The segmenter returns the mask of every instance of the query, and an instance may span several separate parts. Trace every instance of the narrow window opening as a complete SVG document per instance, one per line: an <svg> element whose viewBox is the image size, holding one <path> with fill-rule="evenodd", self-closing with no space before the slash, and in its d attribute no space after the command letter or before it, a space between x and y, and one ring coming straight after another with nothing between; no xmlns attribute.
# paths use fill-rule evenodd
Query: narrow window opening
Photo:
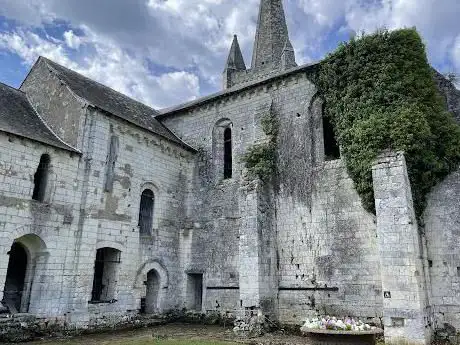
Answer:
<svg viewBox="0 0 460 345"><path fill-rule="evenodd" d="M328 161L333 160L340 159L340 149L336 139L333 126L328 117L323 116L323 126L324 146L325 160Z"/></svg>
<svg viewBox="0 0 460 345"><path fill-rule="evenodd" d="M97 250L94 271L94 275L91 302L115 302L116 290L117 276L121 253L120 251L112 248L102 248Z"/></svg>
<svg viewBox="0 0 460 345"><path fill-rule="evenodd" d="M140 228L140 234L146 235L151 234L152 229L153 225L153 220L154 198L154 194L152 190L147 189L142 192L140 204L139 219L138 224Z"/></svg>
<svg viewBox="0 0 460 345"><path fill-rule="evenodd" d="M43 154L40 159L39 165L34 175L34 188L33 192L32 199L41 202L45 200L46 193L46 189L48 180L50 161L50 156L47 154Z"/></svg>
<svg viewBox="0 0 460 345"><path fill-rule="evenodd" d="M224 179L228 179L232 178L232 136L231 129L227 127L224 131Z"/></svg>
<svg viewBox="0 0 460 345"><path fill-rule="evenodd" d="M202 311L202 305L203 283L203 274L188 274L188 301L189 309L196 311Z"/></svg>

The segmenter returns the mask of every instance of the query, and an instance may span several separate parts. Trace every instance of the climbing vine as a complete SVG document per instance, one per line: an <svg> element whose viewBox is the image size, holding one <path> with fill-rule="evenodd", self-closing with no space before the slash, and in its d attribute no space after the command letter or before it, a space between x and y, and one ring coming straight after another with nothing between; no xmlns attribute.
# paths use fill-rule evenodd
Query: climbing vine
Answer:
<svg viewBox="0 0 460 345"><path fill-rule="evenodd" d="M427 60L424 45L416 29L404 29L393 31L382 31L341 44L336 51L329 55L321 65L318 76L319 89L326 103L326 115L330 118L343 153L348 171L362 200L363 205L367 210L375 212L371 166L378 154L387 149L405 152L416 212L419 219L423 212L427 193L450 172L457 168L460 161L460 128L450 113L446 111L446 105L436 86L433 76L433 72Z"/></svg>
<svg viewBox="0 0 460 345"><path fill-rule="evenodd" d="M267 137L266 141L262 143L256 144L249 148L243 156L242 161L248 170L249 175L253 177L257 177L263 181L267 182L273 177L277 175L277 147L276 143L278 134L279 126L278 120L276 116L273 112L271 112L264 116L261 121L262 128Z"/></svg>

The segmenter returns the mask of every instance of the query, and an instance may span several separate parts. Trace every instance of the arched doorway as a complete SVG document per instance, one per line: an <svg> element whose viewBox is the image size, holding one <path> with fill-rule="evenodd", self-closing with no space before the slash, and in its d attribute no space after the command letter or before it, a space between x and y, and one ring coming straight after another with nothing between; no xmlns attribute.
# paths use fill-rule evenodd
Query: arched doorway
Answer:
<svg viewBox="0 0 460 345"><path fill-rule="evenodd" d="M158 301L160 286L160 278L158 273L154 268L147 273L146 293L145 306L145 312L148 314L152 314L158 311L159 307L158 306Z"/></svg>
<svg viewBox="0 0 460 345"><path fill-rule="evenodd" d="M4 291L4 303L9 309L11 313L16 313L21 312L21 306L24 293L26 274L27 270L28 256L26 249L20 242L14 242L9 253L9 260L5 284Z"/></svg>
<svg viewBox="0 0 460 345"><path fill-rule="evenodd" d="M7 273L5 279L3 298L3 304L7 306L10 313L24 313L29 312L37 314L46 309L43 304L46 299L47 288L46 287L46 268L48 255L44 241L38 236L34 234L26 234L14 240L8 255L9 255ZM40 279L35 278L40 275Z"/></svg>

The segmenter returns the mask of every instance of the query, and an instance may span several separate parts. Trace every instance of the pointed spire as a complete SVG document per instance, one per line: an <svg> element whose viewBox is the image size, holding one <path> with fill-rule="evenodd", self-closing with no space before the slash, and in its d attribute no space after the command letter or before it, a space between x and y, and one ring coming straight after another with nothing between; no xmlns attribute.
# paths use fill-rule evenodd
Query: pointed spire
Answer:
<svg viewBox="0 0 460 345"><path fill-rule="evenodd" d="M246 70L246 68L243 56L238 42L237 35L234 35L233 41L231 46L226 65L226 69L241 70Z"/></svg>
<svg viewBox="0 0 460 345"><path fill-rule="evenodd" d="M289 38L288 32L282 0L261 0L254 47L252 61L252 69L256 69L268 65L276 66L280 64L285 45Z"/></svg>
<svg viewBox="0 0 460 345"><path fill-rule="evenodd" d="M298 66L297 65L295 61L295 53L292 45L289 39L289 37L286 41L281 58L281 67L283 70L288 69L294 67Z"/></svg>

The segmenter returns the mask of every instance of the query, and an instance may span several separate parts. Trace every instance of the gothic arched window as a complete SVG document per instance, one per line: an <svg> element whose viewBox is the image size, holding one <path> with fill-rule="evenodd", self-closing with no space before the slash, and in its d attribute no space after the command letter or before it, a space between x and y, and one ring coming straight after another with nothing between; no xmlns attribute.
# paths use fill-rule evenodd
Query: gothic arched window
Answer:
<svg viewBox="0 0 460 345"><path fill-rule="evenodd" d="M224 179L227 179L232 178L232 135L231 128L226 128L224 132Z"/></svg>
<svg viewBox="0 0 460 345"><path fill-rule="evenodd" d="M45 201L46 191L48 179L50 162L50 156L47 154L43 154L40 159L39 165L34 175L34 188L33 192L32 199L41 202Z"/></svg>
<svg viewBox="0 0 460 345"><path fill-rule="evenodd" d="M149 189L145 189L141 195L139 215L139 224L141 234L150 234L153 226L153 221L154 199L154 195L153 191Z"/></svg>

